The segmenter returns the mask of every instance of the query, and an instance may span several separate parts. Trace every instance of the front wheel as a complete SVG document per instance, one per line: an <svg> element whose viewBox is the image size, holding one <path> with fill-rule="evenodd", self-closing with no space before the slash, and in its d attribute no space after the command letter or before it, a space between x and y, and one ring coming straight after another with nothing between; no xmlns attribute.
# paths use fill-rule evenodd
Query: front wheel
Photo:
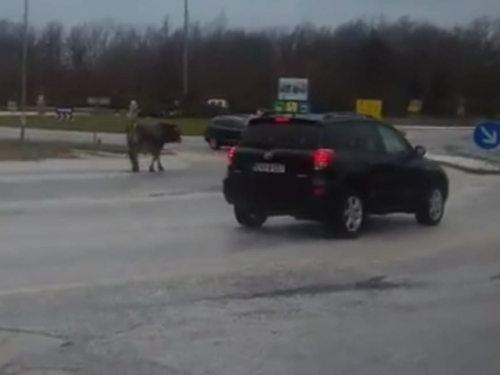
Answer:
<svg viewBox="0 0 500 375"><path fill-rule="evenodd" d="M434 187L430 191L426 196L424 200L417 210L416 215L417 222L421 225L426 226L436 226L441 222L444 215L445 207L445 200L444 195L441 189Z"/></svg>
<svg viewBox="0 0 500 375"><path fill-rule="evenodd" d="M259 228L266 222L268 217L266 213L255 210L234 206L234 214L236 219L238 223L244 227L254 229Z"/></svg>

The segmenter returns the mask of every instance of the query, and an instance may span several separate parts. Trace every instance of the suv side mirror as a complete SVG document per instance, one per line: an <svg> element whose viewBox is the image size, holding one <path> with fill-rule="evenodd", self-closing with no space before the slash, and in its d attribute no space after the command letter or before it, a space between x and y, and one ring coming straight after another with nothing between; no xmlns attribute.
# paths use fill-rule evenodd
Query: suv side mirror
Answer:
<svg viewBox="0 0 500 375"><path fill-rule="evenodd" d="M414 147L415 155L418 157L423 157L426 153L427 152L425 148L426 147L420 146L422 145L418 145Z"/></svg>

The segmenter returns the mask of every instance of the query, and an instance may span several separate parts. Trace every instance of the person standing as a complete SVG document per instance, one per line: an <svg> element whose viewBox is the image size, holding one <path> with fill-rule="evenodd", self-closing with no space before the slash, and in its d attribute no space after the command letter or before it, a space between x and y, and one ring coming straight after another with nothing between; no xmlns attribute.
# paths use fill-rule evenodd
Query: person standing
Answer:
<svg viewBox="0 0 500 375"><path fill-rule="evenodd" d="M138 147L138 143L136 137L136 130L137 120L139 116L140 111L139 106L136 100L132 100L130 103L129 108L127 115L126 135L128 151L128 156L130 160L132 167L133 172L139 172L139 165L138 156L139 152Z"/></svg>

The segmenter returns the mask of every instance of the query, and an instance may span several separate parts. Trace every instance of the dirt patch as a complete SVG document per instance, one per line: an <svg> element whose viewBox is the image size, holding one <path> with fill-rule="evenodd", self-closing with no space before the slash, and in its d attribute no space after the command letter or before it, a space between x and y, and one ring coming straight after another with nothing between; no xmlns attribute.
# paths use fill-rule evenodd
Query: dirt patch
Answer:
<svg viewBox="0 0 500 375"><path fill-rule="evenodd" d="M77 158L74 153L74 149L67 145L55 143L24 142L12 141L0 141L0 161L4 161L25 160L29 161L56 158Z"/></svg>

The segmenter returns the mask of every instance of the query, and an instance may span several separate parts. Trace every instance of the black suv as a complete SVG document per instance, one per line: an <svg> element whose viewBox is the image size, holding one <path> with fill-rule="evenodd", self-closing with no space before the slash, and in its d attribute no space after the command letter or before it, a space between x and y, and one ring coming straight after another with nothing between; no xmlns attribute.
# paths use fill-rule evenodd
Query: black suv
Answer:
<svg viewBox="0 0 500 375"><path fill-rule="evenodd" d="M357 237L368 214L413 213L420 224L428 226L437 225L442 219L449 190L448 176L438 164L424 158L425 150L422 146L413 147L393 126L370 119L354 117L325 118L321 119L275 117L252 119L239 144L229 151L229 165L223 188L226 201L233 205L236 219L244 227L257 228L264 224L269 216L288 215L301 219L309 219L323 222L340 234L349 237Z"/></svg>
<svg viewBox="0 0 500 375"><path fill-rule="evenodd" d="M217 151L222 146L236 145L245 129L250 116L251 115L225 115L223 116L218 116L212 119L208 125L205 131L204 137L210 148Z"/></svg>

